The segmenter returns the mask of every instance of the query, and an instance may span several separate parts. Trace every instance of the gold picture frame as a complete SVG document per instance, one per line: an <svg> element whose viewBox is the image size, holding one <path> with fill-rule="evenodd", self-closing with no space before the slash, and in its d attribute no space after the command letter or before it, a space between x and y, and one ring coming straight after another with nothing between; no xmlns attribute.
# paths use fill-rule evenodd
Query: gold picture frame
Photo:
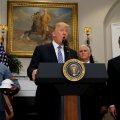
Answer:
<svg viewBox="0 0 120 120"><path fill-rule="evenodd" d="M71 30L69 44L70 48L77 50L78 48L78 4L76 3L63 3L43 2L36 2L16 1L8 1L8 34L7 36L8 38L6 46L8 54L15 55L19 57L31 57L36 46L46 44L50 42L50 33L52 30L55 23L60 22L64 22L68 23L71 27ZM44 26L41 27L41 23L40 20L42 16L44 16L45 13L43 12L47 11L49 18L47 28L46 26L47 32L45 33L40 29ZM35 28L34 25L34 19L37 14L40 18L39 19L39 24L37 23L39 26Z"/></svg>

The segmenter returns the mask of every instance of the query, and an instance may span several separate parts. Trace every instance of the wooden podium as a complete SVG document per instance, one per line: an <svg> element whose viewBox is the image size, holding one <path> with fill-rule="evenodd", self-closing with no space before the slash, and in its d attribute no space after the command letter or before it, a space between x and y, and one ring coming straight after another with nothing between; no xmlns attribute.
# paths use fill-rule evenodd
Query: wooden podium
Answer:
<svg viewBox="0 0 120 120"><path fill-rule="evenodd" d="M62 112L63 110L62 119L63 120L81 120L80 113L80 101L79 96L84 93L84 92L86 89L86 84L93 83L105 82L107 80L108 76L106 70L105 64L99 63L94 63L84 64L85 68L85 73L84 77L80 80L76 82L73 82L69 81L64 77L63 72L63 63L40 63L38 68L38 72L36 76L36 84L45 83L47 83L54 84L59 92L63 99L63 107Z"/></svg>

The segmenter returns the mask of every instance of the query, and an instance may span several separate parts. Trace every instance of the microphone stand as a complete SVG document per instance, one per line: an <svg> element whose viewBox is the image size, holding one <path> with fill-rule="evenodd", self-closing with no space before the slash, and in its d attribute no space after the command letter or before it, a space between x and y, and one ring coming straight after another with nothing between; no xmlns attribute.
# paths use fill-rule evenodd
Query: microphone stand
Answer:
<svg viewBox="0 0 120 120"><path fill-rule="evenodd" d="M64 46L64 49L65 47L69 55L69 59L71 59L70 47L69 49L68 44L68 42L65 38L64 36L62 42Z"/></svg>

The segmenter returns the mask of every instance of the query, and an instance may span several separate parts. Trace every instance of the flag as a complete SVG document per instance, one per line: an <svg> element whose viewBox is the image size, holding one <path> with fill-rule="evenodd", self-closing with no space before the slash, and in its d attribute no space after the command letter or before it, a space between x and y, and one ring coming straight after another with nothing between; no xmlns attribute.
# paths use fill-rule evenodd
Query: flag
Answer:
<svg viewBox="0 0 120 120"><path fill-rule="evenodd" d="M12 96L4 95L5 103L5 108L6 116L6 120L11 120L11 118L12 118L14 114L12 104L13 97ZM2 43L0 43L0 63L1 63L7 66L8 68L8 58L6 53L4 49L4 45L3 47Z"/></svg>
<svg viewBox="0 0 120 120"><path fill-rule="evenodd" d="M7 66L8 66L8 60L7 55L4 49L4 47L0 42L0 63L2 63Z"/></svg>

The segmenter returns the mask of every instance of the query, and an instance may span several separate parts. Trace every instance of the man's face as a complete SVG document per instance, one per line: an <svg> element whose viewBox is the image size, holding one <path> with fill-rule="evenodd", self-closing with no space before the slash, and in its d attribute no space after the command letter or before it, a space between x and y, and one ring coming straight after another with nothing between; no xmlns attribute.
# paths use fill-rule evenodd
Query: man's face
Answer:
<svg viewBox="0 0 120 120"><path fill-rule="evenodd" d="M78 53L81 60L84 62L88 61L90 58L90 52L86 46L83 46L79 48L79 53Z"/></svg>
<svg viewBox="0 0 120 120"><path fill-rule="evenodd" d="M68 39L69 29L69 28L63 25L59 25L59 27L58 25L53 33L53 36L56 43L61 44L62 44L62 42L63 38Z"/></svg>

